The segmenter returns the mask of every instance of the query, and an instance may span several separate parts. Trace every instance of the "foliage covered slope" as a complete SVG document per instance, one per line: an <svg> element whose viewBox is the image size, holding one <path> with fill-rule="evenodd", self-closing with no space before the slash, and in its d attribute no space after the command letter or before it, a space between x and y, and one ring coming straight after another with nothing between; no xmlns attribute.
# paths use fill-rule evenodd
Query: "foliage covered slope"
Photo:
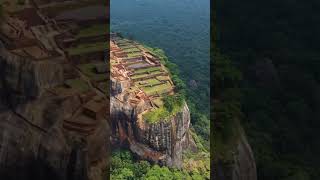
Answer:
<svg viewBox="0 0 320 180"><path fill-rule="evenodd" d="M218 47L226 54L230 55L232 61L241 71L244 77L240 84L242 95L241 100L243 116L243 123L257 161L258 179L265 180L273 179L278 180L296 179L300 180L315 179L319 178L320 144L318 130L320 126L319 116L320 108L320 98L319 94L320 86L320 57L318 43L320 39L318 33L320 29L319 20L319 12L320 2L315 0L307 1L298 0L296 1L278 0L262 1L246 0L242 1L231 0L217 2L217 9Z"/></svg>

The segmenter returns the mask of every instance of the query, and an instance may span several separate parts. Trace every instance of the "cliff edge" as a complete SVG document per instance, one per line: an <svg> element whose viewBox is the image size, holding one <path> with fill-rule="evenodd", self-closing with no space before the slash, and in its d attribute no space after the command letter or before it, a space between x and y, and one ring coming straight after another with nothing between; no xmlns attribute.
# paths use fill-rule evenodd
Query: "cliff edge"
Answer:
<svg viewBox="0 0 320 180"><path fill-rule="evenodd" d="M170 74L160 61L159 57L143 46L133 41L121 38L115 35L111 39L110 43L111 51L110 55L111 73L111 84L110 115L112 127L112 143L116 146L120 146L128 148L140 159L147 160L162 165L173 167L181 168L183 163L182 158L183 151L189 149L196 151L196 146L190 133L190 112L188 106L184 100L177 106L174 107L174 112L170 112L164 107L165 99L169 97L175 97L174 85L170 78Z"/></svg>

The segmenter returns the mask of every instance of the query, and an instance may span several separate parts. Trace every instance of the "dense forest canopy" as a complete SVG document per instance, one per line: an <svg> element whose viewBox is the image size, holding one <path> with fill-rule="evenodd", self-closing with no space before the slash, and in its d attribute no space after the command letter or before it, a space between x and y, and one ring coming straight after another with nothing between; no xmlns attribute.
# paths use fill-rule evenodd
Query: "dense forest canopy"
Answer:
<svg viewBox="0 0 320 180"><path fill-rule="evenodd" d="M258 180L317 179L319 176L320 144L318 131L320 127L319 115L320 109L320 56L318 43L320 39L318 35L320 28L320 14L318 10L320 6L320 1L314 0L307 1L297 0L277 0L261 1L247 0L241 1L230 0L226 1L217 1L217 32L218 36L217 45L223 54L227 54L243 75L243 79L240 84L241 94L241 109L244 116L242 123L244 125L257 162Z"/></svg>
<svg viewBox="0 0 320 180"><path fill-rule="evenodd" d="M209 166L210 159L208 157L206 158L194 156L189 159L191 163L195 164L187 166L182 169L169 168L165 166L160 167L159 165L155 164L151 164L147 161L140 160L140 161L135 160L134 156L130 151L118 149L112 152L111 169L110 168L111 174L111 179L115 179L138 180L179 180L181 179L186 180L199 180L210 179L210 170L208 170ZM198 160L203 159L205 160Z"/></svg>

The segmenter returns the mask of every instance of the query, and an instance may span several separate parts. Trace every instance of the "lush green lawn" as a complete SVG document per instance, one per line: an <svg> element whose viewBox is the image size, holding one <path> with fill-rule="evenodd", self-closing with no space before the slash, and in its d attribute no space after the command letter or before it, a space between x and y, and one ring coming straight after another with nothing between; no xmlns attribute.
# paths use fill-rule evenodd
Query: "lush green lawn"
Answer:
<svg viewBox="0 0 320 180"><path fill-rule="evenodd" d="M170 83L166 83L164 84L158 85L150 87L144 87L142 88L145 92L147 95L155 95L157 93L162 94L170 91L172 87Z"/></svg>

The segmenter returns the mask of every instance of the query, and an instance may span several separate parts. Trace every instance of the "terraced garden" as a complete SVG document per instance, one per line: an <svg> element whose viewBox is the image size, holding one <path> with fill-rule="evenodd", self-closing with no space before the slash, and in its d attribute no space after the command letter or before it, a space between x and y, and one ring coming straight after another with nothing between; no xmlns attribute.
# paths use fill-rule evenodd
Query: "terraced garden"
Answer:
<svg viewBox="0 0 320 180"><path fill-rule="evenodd" d="M67 51L70 56L86 54L89 53L100 52L108 49L109 44L105 42L96 42L98 43L81 44L77 45L79 46L68 48Z"/></svg>
<svg viewBox="0 0 320 180"><path fill-rule="evenodd" d="M149 96L156 95L162 95L162 94L170 92L172 87L170 83L168 82L166 83L154 86L146 87L142 87L143 91Z"/></svg>
<svg viewBox="0 0 320 180"><path fill-rule="evenodd" d="M122 49L120 50L128 56L124 58L120 56L117 63L114 58L111 62L112 65L120 63L131 73L127 73L134 84L126 90L130 93L136 93L142 90L150 99L153 106L151 112L147 113L146 116L149 116L145 119L152 121L156 119L164 119L168 117L171 112L167 111L164 107L164 103L163 98L173 91L173 86L169 74L167 70L163 65L155 66L148 61L147 62L145 55L141 52L145 51L147 52L150 50L139 44L129 40L116 38L114 41L117 47L115 47L115 52L119 52L118 48ZM153 56L153 55L150 51L150 55ZM154 58L159 58L155 56Z"/></svg>
<svg viewBox="0 0 320 180"><path fill-rule="evenodd" d="M157 85L162 83L162 82L154 78L146 80L143 81L135 82L135 86L136 85L140 87L151 86Z"/></svg>
<svg viewBox="0 0 320 180"><path fill-rule="evenodd" d="M145 78L152 77L158 75L160 75L164 72L158 71L153 71L153 72L141 74L131 76L131 79L134 80Z"/></svg>
<svg viewBox="0 0 320 180"><path fill-rule="evenodd" d="M143 54L140 52L133 52L135 53L130 53L126 55L131 58L137 57L141 57Z"/></svg>
<svg viewBox="0 0 320 180"><path fill-rule="evenodd" d="M103 74L98 74L95 69L95 64L82 64L77 66L80 70L82 72L90 78L91 80L96 81L102 81L107 80L107 78L106 74L102 73Z"/></svg>
<svg viewBox="0 0 320 180"><path fill-rule="evenodd" d="M170 78L167 76L157 76L156 78L160 81L168 81Z"/></svg>
<svg viewBox="0 0 320 180"><path fill-rule="evenodd" d="M149 67L151 68L147 68L139 69L134 71L134 74L146 73L150 73L156 71L162 71L161 67Z"/></svg>
<svg viewBox="0 0 320 180"><path fill-rule="evenodd" d="M128 63L126 64L128 69L136 69L140 68L147 67L150 65L148 64L143 61L137 61L139 62L132 63Z"/></svg>
<svg viewBox="0 0 320 180"><path fill-rule="evenodd" d="M130 43L128 43L126 44L125 44L118 46L122 49L136 48L136 46Z"/></svg>
<svg viewBox="0 0 320 180"><path fill-rule="evenodd" d="M107 35L108 28L107 24L103 25L104 24L98 24L94 25L90 27L80 30L76 37L77 38L83 38L87 37L98 36Z"/></svg>

